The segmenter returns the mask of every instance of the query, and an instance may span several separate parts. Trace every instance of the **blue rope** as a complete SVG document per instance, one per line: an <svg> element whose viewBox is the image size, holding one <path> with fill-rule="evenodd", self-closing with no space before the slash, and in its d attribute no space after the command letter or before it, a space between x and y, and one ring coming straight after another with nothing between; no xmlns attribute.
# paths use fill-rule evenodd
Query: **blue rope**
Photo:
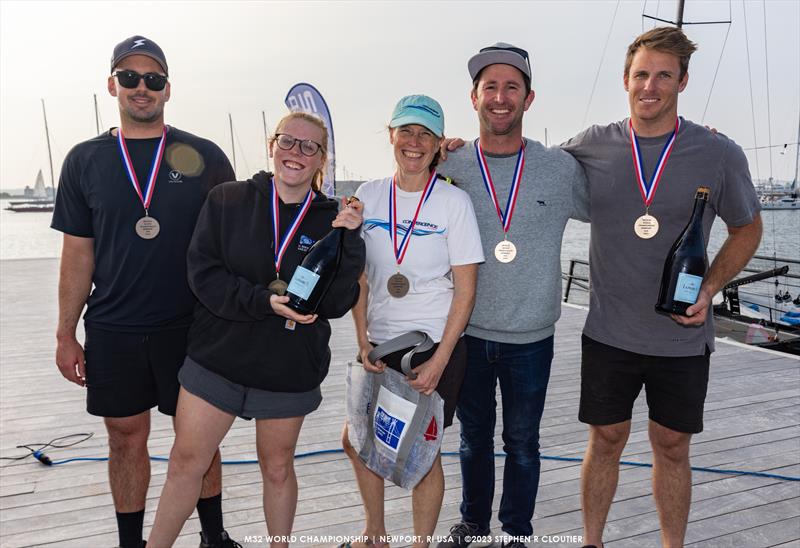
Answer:
<svg viewBox="0 0 800 548"><path fill-rule="evenodd" d="M690 470L698 472L705 472L728 475L750 476L796 482L800 481L800 477L775 474L762 472L702 467L694 467ZM52 461L50 465L59 465L79 461L103 462L109 459L106 457L81 457ZM343 449L325 449L296 454L294 458L298 459L327 454L333 454L344 453ZM546 456L541 455L541 460L547 460L569 462L583 462L583 458L575 457ZM230 465L258 464L258 460L224 460L221 464ZM629 461L620 461L621 465L649 468L654 466L650 463L645 463ZM167 457L150 456L151 461L168 462ZM459 452L442 452L441 456L459 456ZM505 457L506 453L495 453L494 457Z"/></svg>

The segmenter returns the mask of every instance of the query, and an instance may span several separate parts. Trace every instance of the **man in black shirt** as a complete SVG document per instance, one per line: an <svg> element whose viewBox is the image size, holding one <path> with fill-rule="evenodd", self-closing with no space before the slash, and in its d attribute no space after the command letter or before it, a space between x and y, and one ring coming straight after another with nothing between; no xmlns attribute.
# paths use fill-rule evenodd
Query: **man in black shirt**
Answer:
<svg viewBox="0 0 800 548"><path fill-rule="evenodd" d="M142 546L142 528L150 471L147 441L150 429L150 409L157 405L160 412L175 416L179 386L176 376L185 356L187 334L195 302L187 283L185 256L197 216L211 186L236 179L227 157L215 144L164 124L163 109L171 94L166 60L160 46L141 36L133 36L115 46L107 90L119 101L120 126L75 146L64 160L51 228L64 232L61 260L56 362L65 379L87 388L87 411L104 419L109 439L109 478L116 511L121 548ZM197 506L202 528L201 547L237 547L222 527L220 458L218 450L204 478L202 494ZM83 348L76 338L76 327L84 305L88 305L84 318L86 337Z"/></svg>

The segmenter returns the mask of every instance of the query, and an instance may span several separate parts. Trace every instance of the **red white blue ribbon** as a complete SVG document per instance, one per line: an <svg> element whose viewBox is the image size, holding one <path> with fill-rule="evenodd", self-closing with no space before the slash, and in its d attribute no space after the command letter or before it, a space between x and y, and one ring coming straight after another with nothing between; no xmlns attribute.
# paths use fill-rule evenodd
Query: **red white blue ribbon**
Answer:
<svg viewBox="0 0 800 548"><path fill-rule="evenodd" d="M391 236L397 264L399 267L402 262L409 246L412 233L423 205L431 195L436 183L437 177L436 171L434 170L424 188L416 209L413 219L410 225L398 244L396 206L396 174L393 176L391 189L389 197L389 218L392 224Z"/></svg>
<svg viewBox="0 0 800 548"><path fill-rule="evenodd" d="M118 138L118 142L124 166L135 191L143 205L147 215L154 192L157 177L162 159L165 146L167 127L164 126L161 138L154 155L154 159L151 168L146 187L143 192L141 188L131 160L121 128L117 129Z"/></svg>
<svg viewBox="0 0 800 548"><path fill-rule="evenodd" d="M517 159L513 178L506 205L505 212L501 210L492 178L479 140L475 144L475 148L480 169L483 179L485 187L491 199L503 227L503 231L506 235L509 230L514 210L516 203L525 162L524 141L522 142Z"/></svg>
<svg viewBox="0 0 800 548"><path fill-rule="evenodd" d="M644 167L639 144L635 131L632 126L632 122L629 118L629 127L631 139L631 146L634 168L637 179L637 184L646 207L649 207L653 200L658 185L670 155L674 147L680 126L680 116L676 120L675 128L666 143L661 153L657 164L652 176L649 181L645 178Z"/></svg>
<svg viewBox="0 0 800 548"><path fill-rule="evenodd" d="M276 273L279 273L282 260L287 249L290 243L293 239L303 219L307 213L316 194L310 189L294 219L284 235L282 240L280 236L280 223L279 198L275 182L273 177L272 184L272 212L273 244L274 259L276 268Z"/></svg>

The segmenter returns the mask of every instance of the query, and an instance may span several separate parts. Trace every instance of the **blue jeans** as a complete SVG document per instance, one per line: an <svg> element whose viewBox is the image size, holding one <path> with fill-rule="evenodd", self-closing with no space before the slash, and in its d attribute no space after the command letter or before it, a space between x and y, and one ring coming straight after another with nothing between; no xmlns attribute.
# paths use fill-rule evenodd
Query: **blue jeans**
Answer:
<svg viewBox="0 0 800 548"><path fill-rule="evenodd" d="M499 378L503 407L503 437L505 456L503 490L498 517L504 532L514 536L531 536L533 531L531 524L540 475L539 431L553 354L553 337L529 344L502 343L466 336L467 348L467 369L457 408L457 415L461 424L460 456L462 481L462 502L460 508L463 521L477 524L482 532L488 532L495 486L494 435L496 420L496 385Z"/></svg>

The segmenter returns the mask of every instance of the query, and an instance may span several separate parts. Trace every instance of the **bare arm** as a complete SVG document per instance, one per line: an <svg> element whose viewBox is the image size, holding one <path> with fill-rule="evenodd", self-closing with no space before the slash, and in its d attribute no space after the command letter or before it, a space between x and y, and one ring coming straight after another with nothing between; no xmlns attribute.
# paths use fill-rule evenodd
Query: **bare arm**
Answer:
<svg viewBox="0 0 800 548"><path fill-rule="evenodd" d="M351 312L355 325L359 354L362 364L367 371L374 372L382 372L386 365L380 360L374 364L369 361L367 356L373 347L368 338L367 327L367 307L369 292L369 288L366 276L366 272L362 272L359 279L360 293L357 301Z"/></svg>
<svg viewBox="0 0 800 548"><path fill-rule="evenodd" d="M449 360L453 350L466 326L474 306L478 267L478 263L472 264L452 266L454 286L454 293L441 341L436 351L431 358L414 369L418 376L415 380L409 382L411 387L428 395L433 393Z"/></svg>
<svg viewBox="0 0 800 548"><path fill-rule="evenodd" d="M752 223L738 227L728 226L729 235L713 261L705 277L698 296L697 302L687 309L687 316L672 315L673 319L680 324L688 326L701 325L706 321L707 313L713 296L745 266L758 248L762 233L762 222L759 214Z"/></svg>
<svg viewBox="0 0 800 548"><path fill-rule="evenodd" d="M59 316L56 336L57 340L56 363L62 375L68 380L81 386L85 386L85 365L84 352L76 337L76 328L82 311L91 289L94 266L94 239L80 237L64 234L62 248L59 285Z"/></svg>

